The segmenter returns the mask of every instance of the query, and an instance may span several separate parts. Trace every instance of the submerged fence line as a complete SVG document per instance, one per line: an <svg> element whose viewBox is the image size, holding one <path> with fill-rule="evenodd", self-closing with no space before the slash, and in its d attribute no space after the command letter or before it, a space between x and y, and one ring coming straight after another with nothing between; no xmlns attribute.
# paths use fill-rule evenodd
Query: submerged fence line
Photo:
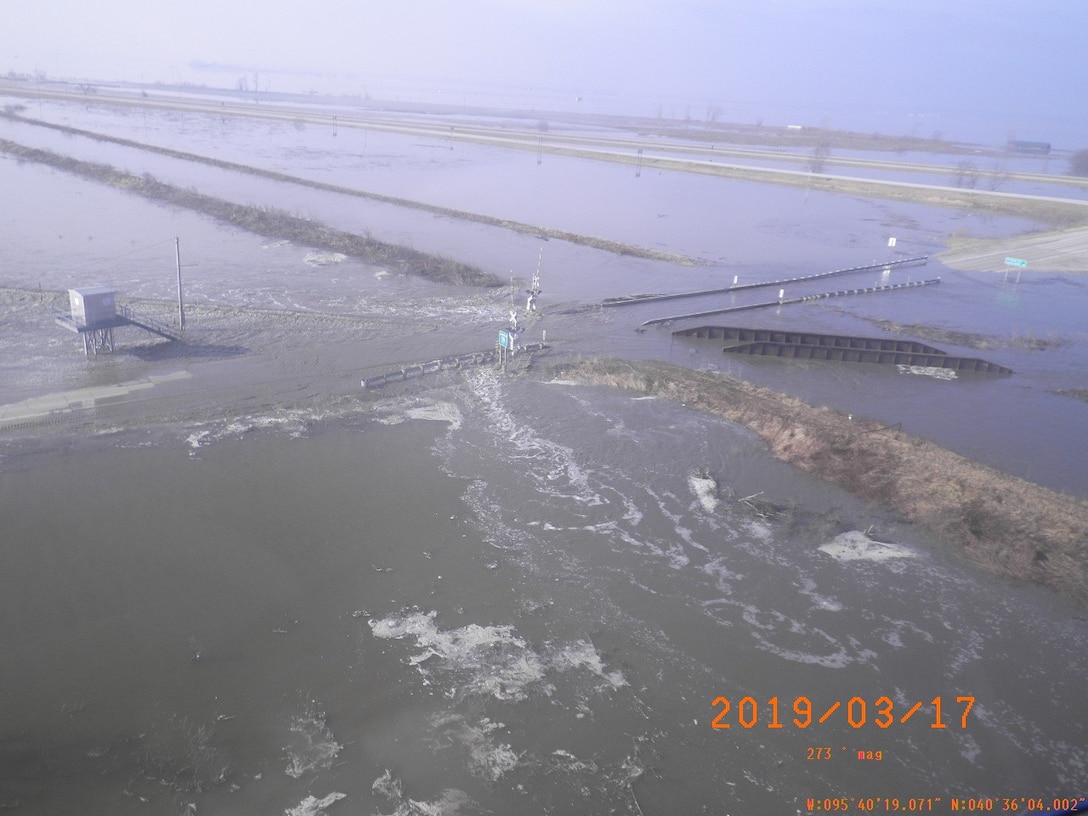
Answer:
<svg viewBox="0 0 1088 816"><path fill-rule="evenodd" d="M606 299L601 303L601 307L615 307L668 300L737 292L753 289L789 285L802 282L880 269L889 269L893 267L924 265L928 262L928 256L919 256L910 258L841 269L784 279L746 283L735 283L731 286L685 292L641 295L627 295Z"/></svg>
<svg viewBox="0 0 1088 816"><path fill-rule="evenodd" d="M639 331L647 326L679 320L704 317L727 313L799 303L844 296L878 293L939 284L941 279L935 278L928 280L838 291L744 305L650 319L640 324Z"/></svg>

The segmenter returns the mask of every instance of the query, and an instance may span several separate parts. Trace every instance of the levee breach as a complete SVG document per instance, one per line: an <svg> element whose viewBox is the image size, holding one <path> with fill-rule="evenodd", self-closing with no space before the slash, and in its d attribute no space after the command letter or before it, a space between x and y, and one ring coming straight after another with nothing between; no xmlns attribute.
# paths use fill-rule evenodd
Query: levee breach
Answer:
<svg viewBox="0 0 1088 816"><path fill-rule="evenodd" d="M957 372L971 372L1004 376L1013 374L1010 369L981 359L951 355L938 348L914 340L835 335L805 332L723 326L703 326L673 331L673 336L725 341L723 353L834 361L945 369Z"/></svg>
<svg viewBox="0 0 1088 816"><path fill-rule="evenodd" d="M413 364L362 379L361 388L375 388L442 371L465 368L499 361L500 352L494 349L469 353ZM517 352L530 355L550 348L542 342L525 344Z"/></svg>

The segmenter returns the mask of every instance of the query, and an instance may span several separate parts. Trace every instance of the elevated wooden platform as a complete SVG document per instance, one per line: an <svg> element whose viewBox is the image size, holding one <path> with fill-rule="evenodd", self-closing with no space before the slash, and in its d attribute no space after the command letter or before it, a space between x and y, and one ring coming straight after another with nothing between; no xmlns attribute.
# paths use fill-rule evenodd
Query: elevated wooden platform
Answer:
<svg viewBox="0 0 1088 816"><path fill-rule="evenodd" d="M81 325L69 313L55 315L55 322L60 326L70 331L80 334L83 338L85 355L114 352L113 330L118 327L132 326L172 341L181 340L180 332L153 319L139 315L129 308L123 306L121 311L108 319L97 321L92 325Z"/></svg>

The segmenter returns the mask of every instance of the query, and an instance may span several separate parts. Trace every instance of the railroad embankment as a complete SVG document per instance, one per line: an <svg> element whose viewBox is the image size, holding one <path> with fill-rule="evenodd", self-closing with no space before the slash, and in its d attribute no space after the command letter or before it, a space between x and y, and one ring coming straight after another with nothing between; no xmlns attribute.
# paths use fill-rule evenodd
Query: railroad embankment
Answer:
<svg viewBox="0 0 1088 816"><path fill-rule="evenodd" d="M862 499L891 507L908 519L960 548L969 558L991 572L1043 585L1081 598L1088 597L1088 502L1064 495L968 459L931 442L885 426L809 405L792 397L717 373L696 371L658 362L630 362L613 359L591 359L560 364L548 370L548 375L666 398L745 426L757 434L777 458L838 485Z"/></svg>

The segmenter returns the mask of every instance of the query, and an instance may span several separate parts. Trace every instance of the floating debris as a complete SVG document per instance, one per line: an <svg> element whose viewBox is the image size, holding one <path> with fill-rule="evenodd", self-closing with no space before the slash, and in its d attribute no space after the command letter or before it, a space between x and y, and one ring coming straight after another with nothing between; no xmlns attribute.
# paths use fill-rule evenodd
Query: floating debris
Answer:
<svg viewBox="0 0 1088 816"><path fill-rule="evenodd" d="M688 478L689 487L698 500L704 511L708 513L713 513L719 504L718 491L718 483L705 467L690 474Z"/></svg>
<svg viewBox="0 0 1088 816"><path fill-rule="evenodd" d="M864 560L877 562L900 558L915 558L917 553L901 545L876 541L863 531L853 530L838 535L830 542L817 549L840 561L849 561Z"/></svg>
<svg viewBox="0 0 1088 816"><path fill-rule="evenodd" d="M307 254L304 261L308 266L315 267L321 267L334 264L339 264L346 260L347 255L337 252L326 252L314 251Z"/></svg>
<svg viewBox="0 0 1088 816"><path fill-rule="evenodd" d="M931 366L905 365L901 364L896 366L899 373L907 373L917 375L934 377L938 379L949 380L957 379L957 375L955 371L950 369Z"/></svg>

